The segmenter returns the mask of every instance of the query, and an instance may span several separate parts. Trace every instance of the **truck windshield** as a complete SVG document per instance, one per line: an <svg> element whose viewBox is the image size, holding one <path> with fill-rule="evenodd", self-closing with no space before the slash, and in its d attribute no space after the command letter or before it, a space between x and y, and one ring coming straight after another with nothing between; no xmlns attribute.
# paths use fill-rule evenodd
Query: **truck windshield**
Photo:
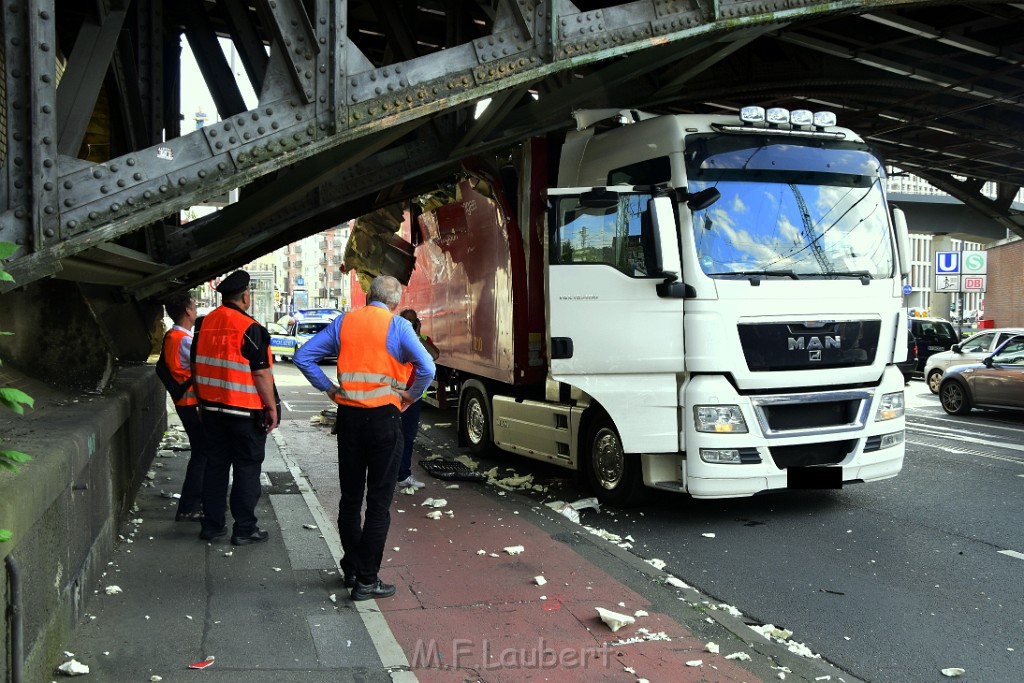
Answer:
<svg viewBox="0 0 1024 683"><path fill-rule="evenodd" d="M764 136L707 134L688 137L686 155L688 190L691 194L712 186L718 189L722 198L707 209L693 212L694 238L702 270L710 276L722 278L754 276L795 278L890 277L893 271L893 255L883 188L884 170L864 144Z"/></svg>

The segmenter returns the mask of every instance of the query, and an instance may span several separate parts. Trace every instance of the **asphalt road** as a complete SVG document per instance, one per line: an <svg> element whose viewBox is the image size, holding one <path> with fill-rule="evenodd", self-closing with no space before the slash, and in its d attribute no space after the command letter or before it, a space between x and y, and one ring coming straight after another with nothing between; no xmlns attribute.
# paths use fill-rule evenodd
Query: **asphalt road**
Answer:
<svg viewBox="0 0 1024 683"><path fill-rule="evenodd" d="M962 680L978 683L1010 683L1024 679L1024 418L1012 414L976 413L964 418L947 416L921 380L908 385L907 457L902 475L891 480L826 492L781 493L748 499L701 501L653 490L647 504L638 508L585 513L582 523L635 539L634 552L641 557L665 560L669 572L743 612L751 623L770 623L792 630L796 640L865 681L880 683L946 681L940 669L959 666L967 672ZM484 464L509 467L551 487L541 498L570 500L591 495L579 487L572 472L507 454ZM312 389L289 363L274 366L287 420L308 418L330 404ZM437 429L453 429L454 412L424 408L423 423Z"/></svg>

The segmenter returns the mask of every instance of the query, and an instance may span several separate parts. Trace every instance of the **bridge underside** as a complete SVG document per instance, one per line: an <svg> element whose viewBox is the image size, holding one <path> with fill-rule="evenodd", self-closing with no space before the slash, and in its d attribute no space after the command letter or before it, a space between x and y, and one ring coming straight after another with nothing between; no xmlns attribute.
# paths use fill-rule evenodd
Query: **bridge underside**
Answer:
<svg viewBox="0 0 1024 683"><path fill-rule="evenodd" d="M2 100L0 239L21 246L4 264L17 284L0 282L0 292L50 277L118 288L128 299L141 300L197 283L309 234L413 195L458 168L459 159L536 135L563 131L576 108L636 108L660 113L731 112L743 104L835 110L841 123L865 135L887 161L925 178L1007 229L1024 234L1024 220L1010 205L1024 181L1023 6L1015 3L770 0L664 0L631 2L542 0L373 0L5 0L3 9ZM197 58L220 119L192 132L181 130L180 63L183 35ZM240 201L213 215L182 223L180 211L239 187ZM259 104L249 109L220 43L228 39ZM979 192L984 181L997 182L999 196L989 200ZM473 105L486 97L492 102L478 119Z"/></svg>

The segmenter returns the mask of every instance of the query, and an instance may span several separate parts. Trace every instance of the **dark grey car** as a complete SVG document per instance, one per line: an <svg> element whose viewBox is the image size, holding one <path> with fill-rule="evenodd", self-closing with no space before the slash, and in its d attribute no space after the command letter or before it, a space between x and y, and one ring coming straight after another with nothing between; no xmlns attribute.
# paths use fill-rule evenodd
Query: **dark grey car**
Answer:
<svg viewBox="0 0 1024 683"><path fill-rule="evenodd" d="M1016 336L1007 340L991 355L978 364L955 366L946 370L939 387L939 395L942 406L948 414L965 415L973 408L1024 410L1024 336Z"/></svg>

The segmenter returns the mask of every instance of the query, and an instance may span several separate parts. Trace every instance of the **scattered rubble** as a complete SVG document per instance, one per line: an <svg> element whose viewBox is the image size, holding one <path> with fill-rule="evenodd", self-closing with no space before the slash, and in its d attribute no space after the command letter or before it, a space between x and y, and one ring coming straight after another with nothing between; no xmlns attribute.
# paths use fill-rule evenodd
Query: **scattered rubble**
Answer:
<svg viewBox="0 0 1024 683"><path fill-rule="evenodd" d="M609 627L612 632L616 632L622 627L635 623L635 618L627 615L622 614L599 607L595 608L603 622Z"/></svg>

